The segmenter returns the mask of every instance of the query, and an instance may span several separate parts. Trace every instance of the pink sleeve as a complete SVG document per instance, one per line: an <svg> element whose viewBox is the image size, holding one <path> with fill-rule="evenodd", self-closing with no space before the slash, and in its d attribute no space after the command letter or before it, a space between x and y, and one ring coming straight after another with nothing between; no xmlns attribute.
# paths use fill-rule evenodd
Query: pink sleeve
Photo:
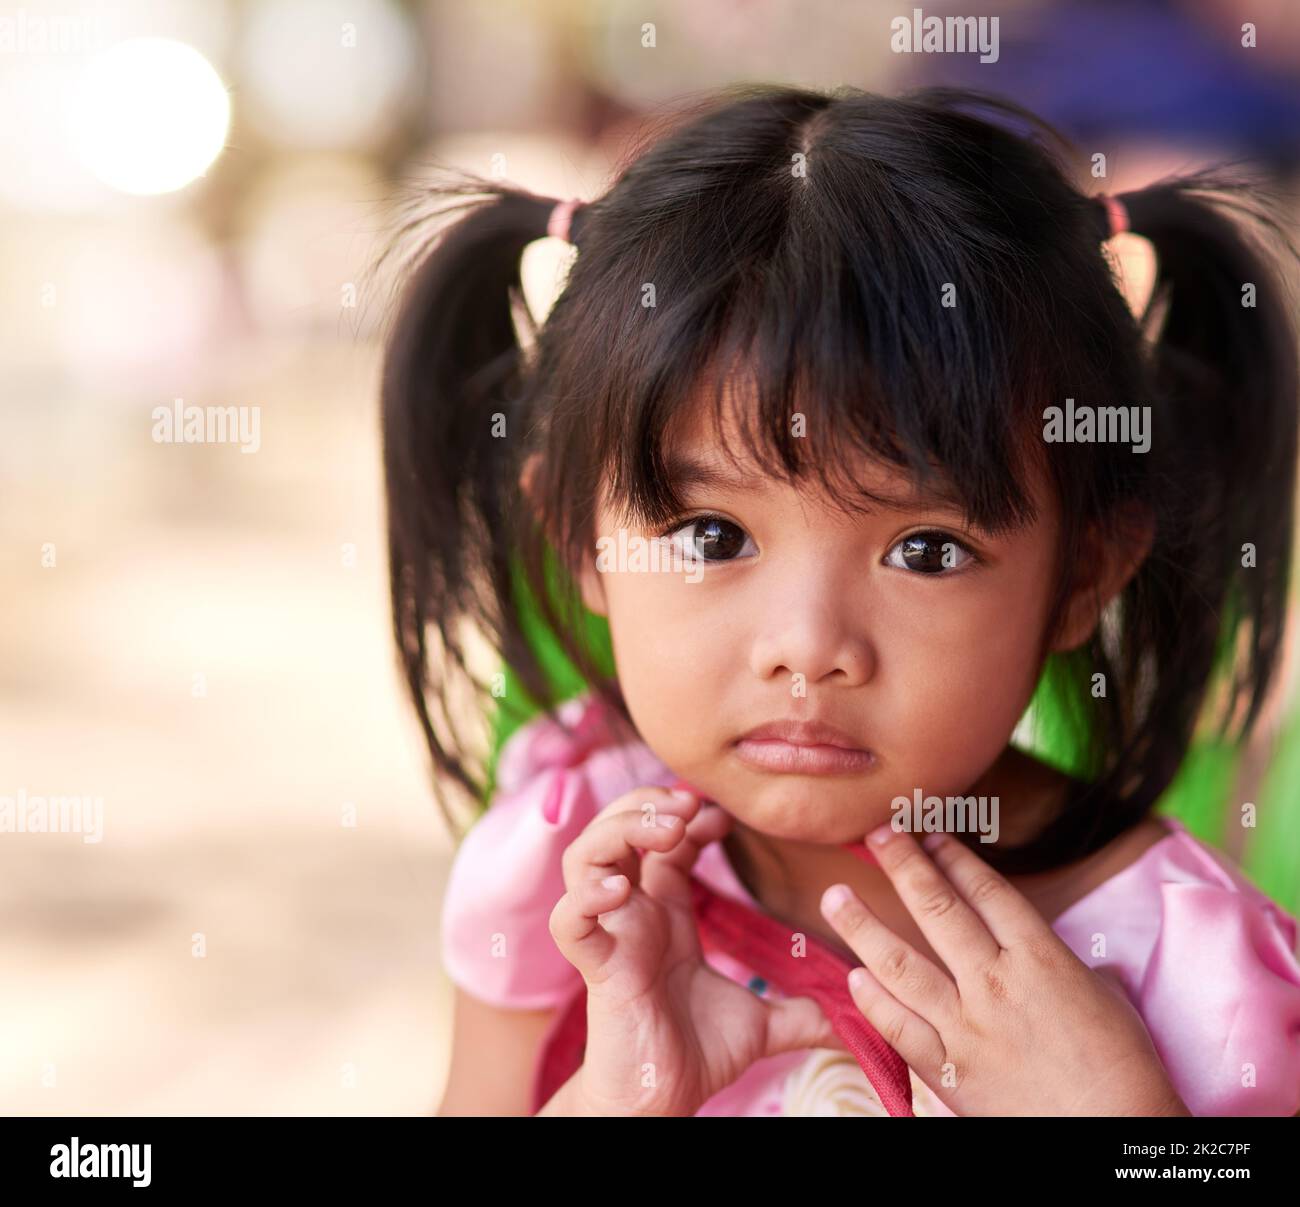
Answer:
<svg viewBox="0 0 1300 1207"><path fill-rule="evenodd" d="M1300 1109L1300 966L1295 955L1296 921L1258 891L1233 889L1211 884L1165 883L1160 886L1163 921L1139 988L1137 1004L1162 1060L1185 1103L1194 1116L1292 1116Z"/></svg>
<svg viewBox="0 0 1300 1207"><path fill-rule="evenodd" d="M452 981L469 994L492 1005L522 1009L554 1008L566 1002L582 984L581 976L556 947L548 926L551 913L564 892L561 862L565 850L604 806L640 782L659 781L671 775L651 757L630 757L614 743L605 724L603 707L595 697L585 696L561 704L557 714L570 731L543 715L514 733L502 749L498 763L496 793L488 810L475 821L456 852L443 901L440 929L443 966Z"/></svg>

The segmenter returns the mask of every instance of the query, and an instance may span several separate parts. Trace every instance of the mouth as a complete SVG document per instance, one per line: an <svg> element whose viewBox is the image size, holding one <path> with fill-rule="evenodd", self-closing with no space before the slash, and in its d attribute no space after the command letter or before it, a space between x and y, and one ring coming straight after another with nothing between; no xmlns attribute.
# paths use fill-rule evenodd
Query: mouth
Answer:
<svg viewBox="0 0 1300 1207"><path fill-rule="evenodd" d="M756 769L778 773L812 775L838 775L859 774L873 768L878 762L873 752L857 745L852 737L833 727L819 722L789 720L769 723L748 731L732 744L739 760Z"/></svg>

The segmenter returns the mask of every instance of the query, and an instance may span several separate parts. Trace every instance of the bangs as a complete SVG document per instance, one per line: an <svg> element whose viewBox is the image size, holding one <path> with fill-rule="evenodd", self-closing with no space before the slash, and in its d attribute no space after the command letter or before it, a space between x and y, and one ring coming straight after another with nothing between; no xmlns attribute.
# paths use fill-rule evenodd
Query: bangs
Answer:
<svg viewBox="0 0 1300 1207"><path fill-rule="evenodd" d="M877 510L946 506L960 512L966 525L996 536L1034 521L1035 513L1027 488L1034 426L1009 406L970 425L953 422L952 402L930 396L928 409L913 388L890 394L858 347L849 346L844 357L818 361L796 358L789 342L778 348L751 342L749 353L708 356L699 374L646 410L642 424L629 423L611 450L608 503L638 525L661 526L688 508L679 491L688 485L721 486L759 474L780 483L816 493L848 516ZM729 479L688 450L686 434L711 431L719 453L732 469ZM872 468L901 471L912 489L891 492L866 482ZM860 362L856 376L849 357L855 353Z"/></svg>
<svg viewBox="0 0 1300 1207"><path fill-rule="evenodd" d="M685 509L677 488L702 474L681 462L681 435L697 423L709 422L733 467L803 488L811 485L848 514L901 502L868 490L861 480L863 458L905 471L920 499L940 499L960 509L968 525L996 535L1034 520L1026 484L1030 458L1044 454L1037 443L1049 370L1029 353L1062 343L1045 328L1049 306L1036 316L1022 300L1026 274L994 270L1005 247L978 246L917 208L871 206L819 215L813 200L801 201L770 221L775 233L764 241L758 216L743 240L723 238L711 208L684 210L636 255L635 280L656 282L654 304L631 316L586 316L618 328L594 342L615 351L597 372L598 416L588 454L606 468L606 497L613 508L646 527L666 524ZM687 269L672 248L711 248Z"/></svg>

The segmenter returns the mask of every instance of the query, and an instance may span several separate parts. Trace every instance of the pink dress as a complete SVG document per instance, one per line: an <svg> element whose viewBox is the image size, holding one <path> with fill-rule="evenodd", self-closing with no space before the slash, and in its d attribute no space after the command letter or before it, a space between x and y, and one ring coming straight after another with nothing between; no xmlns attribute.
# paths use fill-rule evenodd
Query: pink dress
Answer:
<svg viewBox="0 0 1300 1207"><path fill-rule="evenodd" d="M1195 1116L1290 1116L1300 1110L1300 962L1296 961L1297 923L1216 852L1195 838L1176 819L1164 818L1172 832L1057 917L1052 928L1081 960L1116 977L1143 1018L1171 1080ZM443 902L441 936L444 967L454 984L488 1004L523 1009L560 1008L579 990L581 977L556 948L549 931L549 915L564 892L560 860L565 849L608 802L642 784L669 785L679 778L642 743L614 744L599 699L590 695L567 701L558 712L573 734L541 716L515 732L501 750L494 803L472 826L456 853ZM762 1059L703 1105L698 1115L888 1115L854 1058L838 1049L811 1049ZM720 842L701 851L694 874L716 891L761 909L736 876ZM711 952L705 957L715 970L767 997L777 992L732 957ZM916 1116L951 1116L953 1112L912 1072L913 1105Z"/></svg>

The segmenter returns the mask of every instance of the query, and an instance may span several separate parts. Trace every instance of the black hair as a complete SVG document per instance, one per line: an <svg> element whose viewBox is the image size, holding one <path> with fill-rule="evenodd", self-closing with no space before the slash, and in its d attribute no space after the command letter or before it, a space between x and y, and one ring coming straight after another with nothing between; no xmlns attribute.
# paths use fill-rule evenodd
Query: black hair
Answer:
<svg viewBox="0 0 1300 1207"><path fill-rule="evenodd" d="M1058 131L1015 103L971 89L929 87L888 98L859 90L745 85L716 94L632 156L607 190L574 214L569 277L542 326L522 302L520 255L545 233L555 199L464 173L430 187L447 221L420 250L387 341L382 400L393 621L401 662L438 773L477 795L484 785L463 731L468 711L454 681L464 677L484 704L488 688L467 664L467 622L548 710L557 703L522 627L515 562L575 666L630 725L616 682L601 680L589 651L573 636L580 602L546 576L549 549L569 568L592 546L597 493L606 474L613 500L649 528L681 513L662 455L670 424L703 397L718 407L738 365L752 388L744 445L763 470L787 481L814 479L852 510L872 501L842 468L864 451L927 479L936 464L959 493L970 523L997 533L1034 517L1024 478L1031 454L1044 465L1062 506L1056 589L1043 649L1059 619L1092 524L1110 540L1132 539L1134 513L1154 518L1154 546L1086 643L1060 660L1067 701L1088 744L1088 776L1073 780L1062 811L1030 844L981 854L1007 873L1048 869L1087 855L1142 819L1173 779L1207 710L1223 734L1249 734L1276 670L1286 613L1296 449L1297 349L1285 289L1296 252L1256 179L1221 165L1122 194L1134 233L1150 241L1158 271L1150 303L1136 319L1116 285L1105 247L1107 209L1062 166L1083 159ZM1151 407L1151 451L1112 442L1053 444L1041 439L1044 408L1067 399ZM540 453L528 498L519 480L531 453ZM795 411L818 440L791 434ZM1105 674L1105 695L1089 690L1095 673Z"/></svg>

